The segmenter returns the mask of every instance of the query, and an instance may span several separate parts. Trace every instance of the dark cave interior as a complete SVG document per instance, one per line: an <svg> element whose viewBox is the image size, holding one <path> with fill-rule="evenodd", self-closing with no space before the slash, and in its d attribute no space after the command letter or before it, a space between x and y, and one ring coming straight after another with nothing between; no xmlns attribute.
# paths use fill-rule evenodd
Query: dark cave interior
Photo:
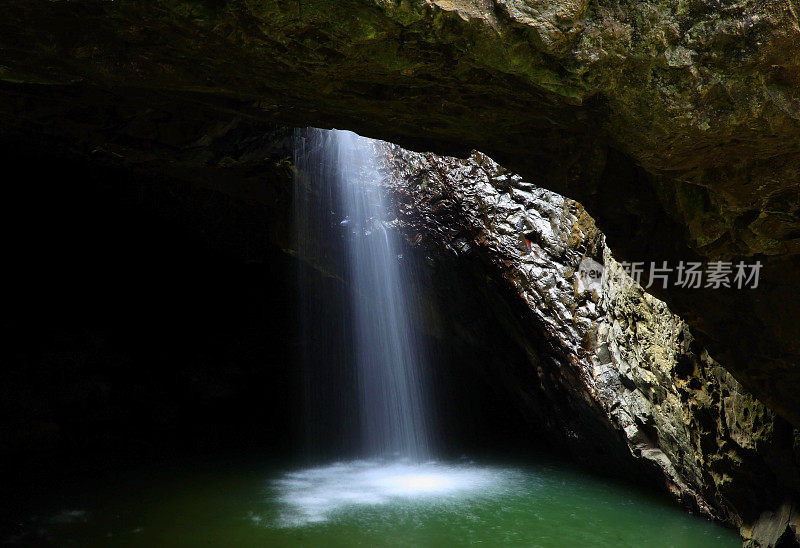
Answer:
<svg viewBox="0 0 800 548"><path fill-rule="evenodd" d="M167 460L216 454L259 454L282 460L304 453L303 374L298 364L297 269L314 270L270 242L252 251L275 212L223 197L211 201L202 189L186 188L173 209L152 174L106 166L77 157L25 146L24 142L6 142L1 145L5 165L25 165L26 176L9 185L2 209L8 291L3 308L4 361L0 408L5 418L2 433L3 460L8 464L3 476L18 496L13 503L18 511L55 490L69 468L92 474ZM466 452L509 455L553 449L543 433L498 371L524 371L527 358L500 323L484 313L491 308L480 266L462 259L426 269L423 289L457 320L436 319L440 332L426 335L435 357L436 425L446 441L441 452L456 457ZM324 429L329 439L316 442L320 458L349 451L342 430ZM343 382L344 364L327 363L332 385ZM322 279L327 292L347 291L340 282ZM328 310L334 322L344 311Z"/></svg>

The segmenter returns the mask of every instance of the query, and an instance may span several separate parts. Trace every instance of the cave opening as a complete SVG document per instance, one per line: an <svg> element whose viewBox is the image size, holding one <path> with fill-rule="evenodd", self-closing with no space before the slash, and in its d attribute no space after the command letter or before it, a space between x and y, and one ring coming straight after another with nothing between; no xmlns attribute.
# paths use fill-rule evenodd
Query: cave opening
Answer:
<svg viewBox="0 0 800 548"><path fill-rule="evenodd" d="M269 160L213 176L220 181L196 180L196 171L132 169L100 154L87 158L59 146L50 150L19 140L3 143L5 161L28 165L28 183L11 186L3 211L4 232L10 235L7 259L15 265L4 321L7 354L18 366L5 372L3 399L9 483L19 495L6 515L11 539L29 540L32 528L70 534L82 524L103 521L97 510L88 511L70 495L92 476L104 485L118 485L118 476L171 478L175 469L204 470L235 461L252 473L254 457L275 467L307 461L302 370L298 366L303 340L296 298L298 279L315 280L325 299L324 313L331 324L349 312L330 307L349 293L347 277L324 272L291 249L292 171L289 133L269 134ZM565 358L543 333L547 327L528 310L488 257L469 246L431 258L429 251L406 240L401 251L423 266L412 290L426 304L412 321L415 332L433 350L432 399L445 462L456 460L451 469L401 470L388 478L359 469L355 476L311 468L309 475L284 478L301 486L284 497L290 502L296 493L329 501L334 510L343 503L323 487L373 477L360 487L370 496L398 496L469 487L520 503L519 511L529 512L530 492L542 476L503 468L465 477L458 459L487 459L492 462L536 464L548 479L547 489L601 501L616 488L563 465L573 461L588 470L657 486L656 476L606 440L614 435L586 402L578 401L556 364ZM340 429L322 428L330 438L331 458L347 453ZM305 510L279 519L311 523L320 516ZM330 393L349 389L347 378L332 378ZM255 524L270 516L236 508ZM668 511L667 528L681 524L681 513ZM332 425L346 420L347 408L329 416ZM236 148L222 147L218 154L229 159ZM326 349L347 359L347 347ZM31 522L30 514L44 512L48 517ZM138 528L127 522L118 525L130 533ZM255 179L255 189L240 182ZM247 143L252 134L235 137Z"/></svg>

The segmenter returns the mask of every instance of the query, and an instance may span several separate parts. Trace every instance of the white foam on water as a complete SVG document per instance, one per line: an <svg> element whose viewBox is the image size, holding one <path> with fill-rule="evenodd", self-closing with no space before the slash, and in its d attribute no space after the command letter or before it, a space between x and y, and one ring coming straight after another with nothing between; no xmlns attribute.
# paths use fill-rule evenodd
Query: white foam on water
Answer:
<svg viewBox="0 0 800 548"><path fill-rule="evenodd" d="M449 504L455 502L505 493L519 483L519 473L509 469L479 466L470 464L450 464L435 462L418 464L399 461L392 462L374 461L352 461L307 469L288 473L273 482L272 486L282 509L278 525L286 527L295 527L328 521L338 512L349 508L384 505L395 502L419 502Z"/></svg>

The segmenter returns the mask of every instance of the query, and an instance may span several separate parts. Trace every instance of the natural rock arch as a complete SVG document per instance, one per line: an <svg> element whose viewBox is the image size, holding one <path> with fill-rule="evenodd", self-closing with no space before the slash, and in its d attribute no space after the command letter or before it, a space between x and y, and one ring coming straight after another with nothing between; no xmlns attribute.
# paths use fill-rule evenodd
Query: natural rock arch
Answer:
<svg viewBox="0 0 800 548"><path fill-rule="evenodd" d="M634 260L759 259L765 264L757 291L668 290L661 296L701 334L714 356L760 397L796 424L800 424L800 324L797 320L800 236L798 173L800 166L797 83L800 46L796 6L792 0L711 5L701 0L636 2L527 0L312 0L100 1L38 2L5 2L0 30L3 136L38 131L83 154L115 146L100 110L126 122L153 108L194 113L200 125L234 115L292 123L345 127L410 146L454 154L477 148L541 185L581 201L596 218L619 258ZM167 144L182 141L157 127L145 129Z"/></svg>

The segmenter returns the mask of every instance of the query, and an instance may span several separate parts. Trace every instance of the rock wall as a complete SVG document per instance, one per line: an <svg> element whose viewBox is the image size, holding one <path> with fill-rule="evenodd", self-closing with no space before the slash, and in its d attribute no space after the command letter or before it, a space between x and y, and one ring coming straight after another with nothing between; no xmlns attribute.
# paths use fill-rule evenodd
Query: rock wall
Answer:
<svg viewBox="0 0 800 548"><path fill-rule="evenodd" d="M698 513L737 526L753 546L770 545L798 534L789 500L796 500L800 491L800 433L742 387L731 374L715 362L693 337L687 324L630 278L611 255L593 221L580 204L530 184L478 152L463 160L410 152L388 144L387 186L396 200L397 224L411 243L445 262L450 255L468 256L485 264L489 274L503 280L524 306L526 317L508 321L534 324L543 341L534 342L523 330L516 334L520 346L546 345L529 364L536 376L521 383L540 419L547 422L552 434L585 463L609 469L603 453L611 455L612 468L630 465L629 475L656 478L673 497ZM604 266L602 280L595 285L580 276L581 263L588 258Z"/></svg>

